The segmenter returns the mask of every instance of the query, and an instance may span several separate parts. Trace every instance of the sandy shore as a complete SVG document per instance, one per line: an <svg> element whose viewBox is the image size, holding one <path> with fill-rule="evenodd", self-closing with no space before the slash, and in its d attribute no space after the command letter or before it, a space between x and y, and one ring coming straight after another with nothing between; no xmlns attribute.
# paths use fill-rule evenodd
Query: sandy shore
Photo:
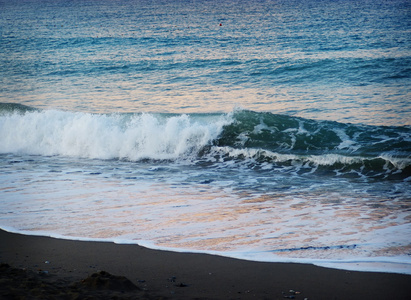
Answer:
<svg viewBox="0 0 411 300"><path fill-rule="evenodd" d="M331 269L302 264L252 262L208 255L151 250L137 245L118 245L113 243L73 241L8 233L0 230L0 275L0 296L4 299L103 299L195 299L352 299L410 299L411 291L411 276L398 274L358 272Z"/></svg>

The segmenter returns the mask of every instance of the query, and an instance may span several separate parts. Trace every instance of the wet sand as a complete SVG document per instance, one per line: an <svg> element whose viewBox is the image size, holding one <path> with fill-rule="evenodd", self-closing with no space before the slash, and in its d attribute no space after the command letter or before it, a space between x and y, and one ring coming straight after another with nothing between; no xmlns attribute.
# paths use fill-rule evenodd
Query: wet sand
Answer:
<svg viewBox="0 0 411 300"><path fill-rule="evenodd" d="M324 268L305 264L253 262L203 254L181 253L153 250L136 245L122 245L105 242L90 242L63 240L46 237L30 236L10 233L0 230L0 299L195 299L344 299L410 299L411 291L411 275L385 273L357 272Z"/></svg>

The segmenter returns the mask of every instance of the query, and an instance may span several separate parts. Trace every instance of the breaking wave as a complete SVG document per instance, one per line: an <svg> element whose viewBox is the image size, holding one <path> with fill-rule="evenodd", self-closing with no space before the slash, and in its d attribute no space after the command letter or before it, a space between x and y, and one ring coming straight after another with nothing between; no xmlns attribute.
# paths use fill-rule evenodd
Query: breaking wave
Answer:
<svg viewBox="0 0 411 300"><path fill-rule="evenodd" d="M57 155L101 159L118 159L134 161L149 160L168 160L210 165L218 167L244 167L263 171L290 172L301 174L312 173L328 175L400 179L409 180L411 173L411 130L410 126L392 127L346 124L328 121L319 121L265 112L238 110L225 114L151 114L147 113L131 114L95 114L54 110L38 110L24 105L1 103L0 108L0 153L18 153L50 156Z"/></svg>

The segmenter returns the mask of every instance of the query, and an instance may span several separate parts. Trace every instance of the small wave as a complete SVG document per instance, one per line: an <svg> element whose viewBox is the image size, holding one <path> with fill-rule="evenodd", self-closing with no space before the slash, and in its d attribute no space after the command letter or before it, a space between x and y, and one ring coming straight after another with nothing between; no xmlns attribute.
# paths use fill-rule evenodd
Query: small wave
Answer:
<svg viewBox="0 0 411 300"><path fill-rule="evenodd" d="M38 111L37 109L32 107L16 103L0 103L0 115L6 114L9 113L22 113L33 111Z"/></svg>
<svg viewBox="0 0 411 300"><path fill-rule="evenodd" d="M262 171L270 171L291 173L300 175L309 174L313 174L329 176L338 176L354 178L397 179L406 179L411 176L411 159L407 158L398 158L387 156L372 157L348 156L337 154L307 155L291 154L283 154L260 149L239 149L228 147L211 147L206 160L221 167L244 167L250 169Z"/></svg>

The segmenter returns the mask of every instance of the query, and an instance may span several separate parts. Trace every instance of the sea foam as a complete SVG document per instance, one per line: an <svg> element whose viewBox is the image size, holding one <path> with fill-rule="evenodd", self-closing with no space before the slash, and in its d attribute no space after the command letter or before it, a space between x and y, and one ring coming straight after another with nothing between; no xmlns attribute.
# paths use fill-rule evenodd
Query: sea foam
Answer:
<svg viewBox="0 0 411 300"><path fill-rule="evenodd" d="M86 158L139 160L144 159L175 159L194 155L203 147L208 144L219 135L224 125L231 121L228 116L224 116L195 119L188 115L162 116L144 113L127 115L113 114L112 115L68 112L53 110L46 110L33 112L5 114L0 117L0 138L2 142L0 146L0 153L18 153L40 155L60 155Z"/></svg>

